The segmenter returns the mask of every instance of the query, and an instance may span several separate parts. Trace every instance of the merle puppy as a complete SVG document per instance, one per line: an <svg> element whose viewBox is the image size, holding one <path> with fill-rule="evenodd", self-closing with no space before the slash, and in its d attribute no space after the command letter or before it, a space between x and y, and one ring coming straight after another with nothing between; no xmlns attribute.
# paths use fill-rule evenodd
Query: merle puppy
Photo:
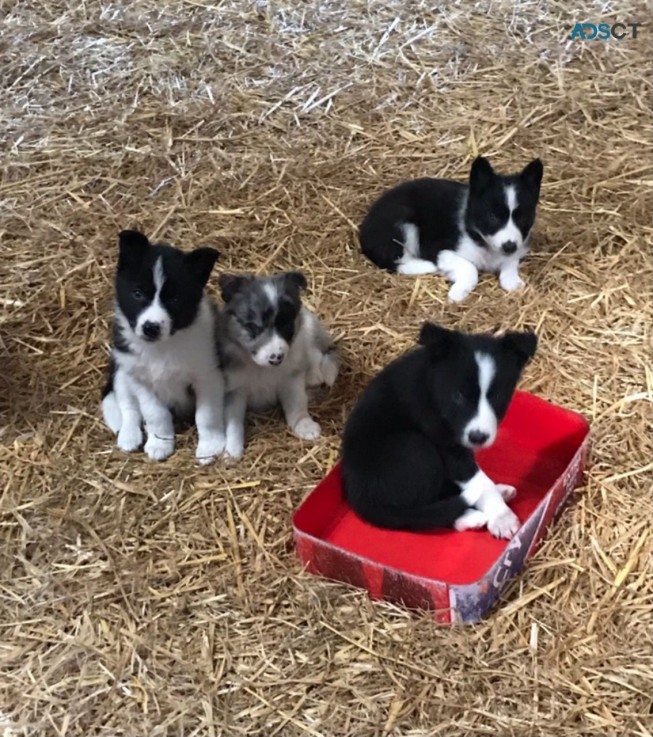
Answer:
<svg viewBox="0 0 653 737"><path fill-rule="evenodd" d="M234 459L241 457L244 449L246 409L261 410L280 403L290 428L297 437L307 440L316 440L320 435L321 429L308 412L308 388L325 384L332 387L338 374L339 360L333 341L317 317L301 304L301 293L308 285L302 272L291 271L265 277L250 275L221 274L218 280L224 302L218 324L218 344L224 370L226 385L225 413L226 425L226 455Z"/></svg>

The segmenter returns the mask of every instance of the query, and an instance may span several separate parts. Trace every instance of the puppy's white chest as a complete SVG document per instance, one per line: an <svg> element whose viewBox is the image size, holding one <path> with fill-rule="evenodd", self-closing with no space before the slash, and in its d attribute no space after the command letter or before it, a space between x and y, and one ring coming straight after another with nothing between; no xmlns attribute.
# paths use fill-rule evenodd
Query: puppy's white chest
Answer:
<svg viewBox="0 0 653 737"><path fill-rule="evenodd" d="M455 253L475 265L477 269L486 272L495 273L499 272L506 259L502 254L494 252L487 248L479 247L467 234L463 234L460 238L456 247Z"/></svg>
<svg viewBox="0 0 653 737"><path fill-rule="evenodd" d="M227 373L227 392L237 390L243 391L246 395L248 407L255 410L262 410L275 405L279 400L279 391L286 375L285 367L261 367L254 365L247 366Z"/></svg>

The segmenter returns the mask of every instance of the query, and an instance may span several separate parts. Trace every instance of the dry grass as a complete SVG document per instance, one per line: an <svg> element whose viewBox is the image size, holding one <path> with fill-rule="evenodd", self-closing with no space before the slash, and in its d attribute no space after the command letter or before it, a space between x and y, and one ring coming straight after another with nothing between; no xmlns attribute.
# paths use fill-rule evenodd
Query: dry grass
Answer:
<svg viewBox="0 0 653 737"><path fill-rule="evenodd" d="M125 736L466 735L651 735L651 471L651 181L650 26L635 41L566 43L569 22L600 17L645 21L644 3L621 2L618 14L586 0L575 12L544 0L445 2L439 11L401 0L300 2L160 0L28 0L2 3L4 22L0 50L2 156L0 192L1 489L0 506L0 733L4 736ZM368 600L364 594L301 573L291 543L290 513L336 458L340 427L357 393L373 373L412 343L420 322L428 317L465 329L535 326L542 346L522 385L591 417L595 450L588 483L494 616L475 628L440 629L428 618ZM313 289L308 297L337 337L347 366L334 391L314 409L326 433L314 447L292 438L275 413L254 422L246 457L237 469L196 467L191 432L170 461L159 465L117 453L97 411L105 363L116 232L134 224L179 245L217 244L226 270L304 268ZM402 280L376 271L358 255L353 229L373 195L394 181L428 173L464 178L477 148L508 170L539 154L545 161L545 183L534 253L525 266L526 292L506 297L488 276L462 306L448 306L443 279Z"/></svg>

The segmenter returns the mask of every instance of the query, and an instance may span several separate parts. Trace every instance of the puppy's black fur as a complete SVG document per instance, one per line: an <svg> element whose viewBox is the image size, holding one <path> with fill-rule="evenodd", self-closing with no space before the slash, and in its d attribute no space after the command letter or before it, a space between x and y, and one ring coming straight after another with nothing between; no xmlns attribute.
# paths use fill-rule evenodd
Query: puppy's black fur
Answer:
<svg viewBox="0 0 653 737"><path fill-rule="evenodd" d="M490 356L496 370L486 398L498 422L503 418L523 368L536 351L537 339L534 333L508 333L502 337L462 334L426 322L421 331L419 346L388 365L366 387L346 422L342 440L342 470L345 497L360 517L377 526L394 529L423 530L450 527L470 508L460 495L460 484L472 478L478 470L473 451L466 440L469 423L478 411L480 401L478 368L474 355Z"/></svg>

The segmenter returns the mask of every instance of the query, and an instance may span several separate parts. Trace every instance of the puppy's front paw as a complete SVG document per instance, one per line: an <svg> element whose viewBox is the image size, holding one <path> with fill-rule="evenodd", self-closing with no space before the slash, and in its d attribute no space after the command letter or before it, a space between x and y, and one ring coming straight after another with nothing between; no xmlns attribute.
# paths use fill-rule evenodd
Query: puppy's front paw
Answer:
<svg viewBox="0 0 653 737"><path fill-rule="evenodd" d="M468 509L454 522L454 527L457 531L461 531L473 529L480 529L485 527L488 523L488 519L484 512L477 509Z"/></svg>
<svg viewBox="0 0 653 737"><path fill-rule="evenodd" d="M499 276L500 285L505 291L510 292L517 291L523 288L526 285L516 272L509 272L505 273L503 271Z"/></svg>
<svg viewBox="0 0 653 737"><path fill-rule="evenodd" d="M513 486L505 484L496 484L496 488L502 496L503 500L507 502L513 499L517 493L517 489Z"/></svg>
<svg viewBox="0 0 653 737"><path fill-rule="evenodd" d="M125 452L133 452L139 449L143 442L143 436L142 429L137 426L125 426L123 425L118 433L117 440L117 447Z"/></svg>
<svg viewBox="0 0 653 737"><path fill-rule="evenodd" d="M214 434L205 435L199 440L196 452L196 458L201 465L206 465L214 461L225 449L225 437L224 433L212 433Z"/></svg>
<svg viewBox="0 0 653 737"><path fill-rule="evenodd" d="M235 440L232 438L228 438L225 445L224 458L226 464L232 465L242 458L244 450L244 445L241 441Z"/></svg>
<svg viewBox="0 0 653 737"><path fill-rule="evenodd" d="M458 283L454 283L450 289L448 293L448 300L455 303L463 301L470 293L473 289L464 284Z"/></svg>
<svg viewBox="0 0 653 737"><path fill-rule="evenodd" d="M162 461L169 457L174 452L174 438L160 438L156 436L149 436L145 445L144 450L147 455L151 460L158 461Z"/></svg>
<svg viewBox="0 0 653 737"><path fill-rule="evenodd" d="M516 533L520 526L520 521L514 513L507 508L499 514L488 521L488 529L493 536L503 539L511 539Z"/></svg>
<svg viewBox="0 0 653 737"><path fill-rule="evenodd" d="M293 428L294 433L300 438L306 440L315 440L319 438L321 434L321 429L319 424L307 416L298 421Z"/></svg>

